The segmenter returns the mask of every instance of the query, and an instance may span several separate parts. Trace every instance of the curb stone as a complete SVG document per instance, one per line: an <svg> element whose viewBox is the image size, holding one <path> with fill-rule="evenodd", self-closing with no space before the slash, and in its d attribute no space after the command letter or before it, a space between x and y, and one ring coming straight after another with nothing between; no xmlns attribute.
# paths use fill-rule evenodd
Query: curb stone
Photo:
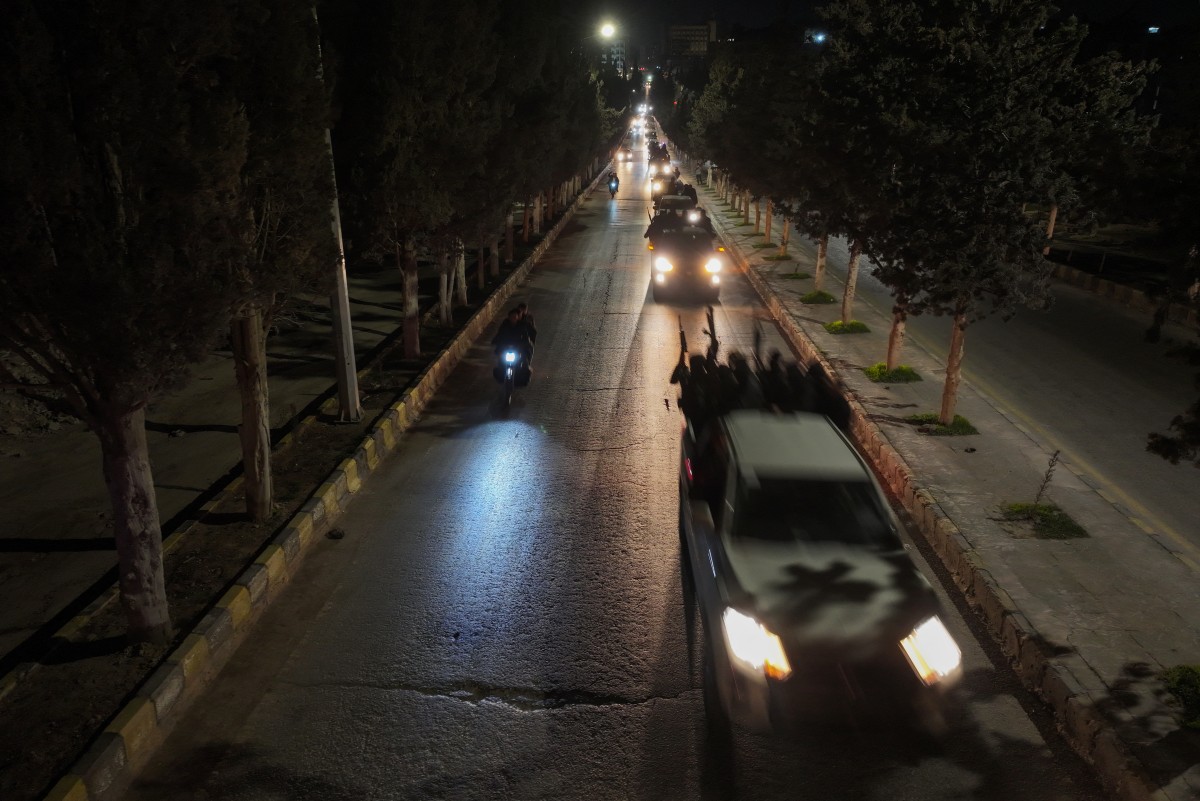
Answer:
<svg viewBox="0 0 1200 801"><path fill-rule="evenodd" d="M1110 724L1093 707L1085 690L1066 667L1041 651L1037 631L997 583L984 562L954 522L941 510L932 491L920 485L914 472L838 376L838 371L786 310L765 280L757 273L739 247L722 234L726 246L796 353L808 363L818 362L835 381L851 409L851 431L853 438L939 557L970 605L979 612L1024 684L1051 706L1060 729L1073 749L1094 768L1104 784L1122 801L1183 801L1158 788ZM1062 280L1075 284L1075 275Z"/></svg>
<svg viewBox="0 0 1200 801"><path fill-rule="evenodd" d="M141 685L69 769L43 797L41 801L115 801L160 746L180 718L209 685L239 645L247 638L256 620L297 572L308 549L339 515L372 472L400 445L400 438L475 341L603 178L602 169L580 192L531 254L498 286L395 403L379 416L352 456L336 467L301 509L241 573L196 626Z"/></svg>

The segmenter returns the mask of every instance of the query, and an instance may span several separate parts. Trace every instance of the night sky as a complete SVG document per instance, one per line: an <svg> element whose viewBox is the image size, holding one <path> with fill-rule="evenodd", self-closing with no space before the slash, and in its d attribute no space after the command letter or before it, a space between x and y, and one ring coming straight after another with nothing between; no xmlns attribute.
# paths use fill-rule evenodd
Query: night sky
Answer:
<svg viewBox="0 0 1200 801"><path fill-rule="evenodd" d="M759 27L768 24L783 14L793 18L808 14L821 3L808 0L592 0L590 4L595 20L610 19L618 25L626 42L635 45L660 39L667 24L699 24L714 16L720 23ZM1096 23L1127 15L1137 21L1162 25L1171 25L1200 18L1200 0L1059 0L1058 5Z"/></svg>

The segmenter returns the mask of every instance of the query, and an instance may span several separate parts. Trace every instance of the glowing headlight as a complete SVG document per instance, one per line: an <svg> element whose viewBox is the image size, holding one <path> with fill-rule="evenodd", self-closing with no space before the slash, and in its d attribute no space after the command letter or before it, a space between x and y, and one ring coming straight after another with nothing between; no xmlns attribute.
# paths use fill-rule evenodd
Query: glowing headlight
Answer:
<svg viewBox="0 0 1200 801"><path fill-rule="evenodd" d="M652 189L656 192L662 190L662 183L658 181L654 181L652 185Z"/></svg>
<svg viewBox="0 0 1200 801"><path fill-rule="evenodd" d="M517 353L512 351L507 351L503 353L503 358L506 364L512 364L516 362L517 358Z"/></svg>
<svg viewBox="0 0 1200 801"><path fill-rule="evenodd" d="M688 222L699 222L700 218L700 213L696 211L692 211L688 213Z"/></svg>
<svg viewBox="0 0 1200 801"><path fill-rule="evenodd" d="M722 618L726 640L734 657L740 661L756 669L762 669L768 676L778 679L786 679L792 672L779 638L754 619L729 607L724 613Z"/></svg>
<svg viewBox="0 0 1200 801"><path fill-rule="evenodd" d="M722 263L718 258L714 257L706 263L705 268L709 273L717 273L721 271L722 267Z"/></svg>
<svg viewBox="0 0 1200 801"><path fill-rule="evenodd" d="M667 272L672 270L673 266L669 260L660 256L655 260L654 267L660 272Z"/></svg>
<svg viewBox="0 0 1200 801"><path fill-rule="evenodd" d="M932 685L953 675L961 668L961 652L939 617L933 616L921 623L906 637L899 644L914 671L925 685Z"/></svg>
<svg viewBox="0 0 1200 801"><path fill-rule="evenodd" d="M655 165L650 165L649 168L649 174L652 176L656 174L657 168Z"/></svg>

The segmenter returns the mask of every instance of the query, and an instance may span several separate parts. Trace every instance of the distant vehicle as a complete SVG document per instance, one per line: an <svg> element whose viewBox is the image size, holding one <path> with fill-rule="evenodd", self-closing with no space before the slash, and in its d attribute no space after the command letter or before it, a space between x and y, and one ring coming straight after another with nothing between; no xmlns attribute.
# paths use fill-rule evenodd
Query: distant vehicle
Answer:
<svg viewBox="0 0 1200 801"><path fill-rule="evenodd" d="M946 731L947 691L961 678L961 652L941 620L937 598L902 546L898 524L868 466L827 416L809 413L779 414L744 408L707 423L699 435L688 424L683 435L680 466L681 528L706 634L704 697L710 724L723 729L735 720L759 731L786 731L816 715L857 705L862 712L896 711L935 737Z"/></svg>
<svg viewBox="0 0 1200 801"><path fill-rule="evenodd" d="M632 162L634 157L631 148L627 146L624 146L617 151L616 158L617 162Z"/></svg>
<svg viewBox="0 0 1200 801"><path fill-rule="evenodd" d="M664 231L652 237L649 244L652 272L652 297L657 302L680 297L696 297L714 304L719 298L722 272L726 262L724 250L709 232L701 228L687 224L677 229ZM673 210L665 214L677 214Z"/></svg>

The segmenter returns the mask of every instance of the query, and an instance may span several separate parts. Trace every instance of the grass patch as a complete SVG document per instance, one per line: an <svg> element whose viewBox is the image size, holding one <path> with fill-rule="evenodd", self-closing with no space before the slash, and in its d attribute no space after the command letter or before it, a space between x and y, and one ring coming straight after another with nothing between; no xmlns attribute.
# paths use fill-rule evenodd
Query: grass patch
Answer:
<svg viewBox="0 0 1200 801"><path fill-rule="evenodd" d="M776 262L789 261L795 260L790 254L772 254L774 255L765 256L764 260Z"/></svg>
<svg viewBox="0 0 1200 801"><path fill-rule="evenodd" d="M1179 702L1182 708L1182 722L1185 727L1192 729L1200 729L1200 665L1180 665L1167 669L1162 676L1166 688Z"/></svg>
<svg viewBox="0 0 1200 801"><path fill-rule="evenodd" d="M878 383L908 383L924 380L912 367L905 365L900 365L892 371L887 370L885 363L881 362L862 370L870 381Z"/></svg>
<svg viewBox="0 0 1200 801"><path fill-rule="evenodd" d="M736 227L741 227L753 225L753 223L748 221L744 221L739 223Z"/></svg>
<svg viewBox="0 0 1200 801"><path fill-rule="evenodd" d="M1087 532L1067 514L1053 504L1012 503L1002 506L1002 519L1010 521L1028 521L1032 523L1034 536L1038 538L1061 540L1088 537Z"/></svg>
<svg viewBox="0 0 1200 801"><path fill-rule="evenodd" d="M831 334L842 334L869 333L870 329L866 324L856 320L844 321L839 320L824 324L824 329Z"/></svg>
<svg viewBox="0 0 1200 801"><path fill-rule="evenodd" d="M978 434L978 430L965 418L960 415L955 415L951 424L947 426L940 423L936 413L915 414L905 418L904 421L916 425L933 427L929 433L945 436L971 435Z"/></svg>
<svg viewBox="0 0 1200 801"><path fill-rule="evenodd" d="M824 291L814 291L803 295L800 299L801 302L807 304L828 304L836 302L836 298L832 295Z"/></svg>
<svg viewBox="0 0 1200 801"><path fill-rule="evenodd" d="M790 279L797 280L808 279L812 277L809 273L801 271L796 271L791 273L784 273L776 274L774 277L782 279Z"/></svg>
<svg viewBox="0 0 1200 801"><path fill-rule="evenodd" d="M754 243L753 246L756 249L760 249L778 247L776 244L770 242Z"/></svg>

